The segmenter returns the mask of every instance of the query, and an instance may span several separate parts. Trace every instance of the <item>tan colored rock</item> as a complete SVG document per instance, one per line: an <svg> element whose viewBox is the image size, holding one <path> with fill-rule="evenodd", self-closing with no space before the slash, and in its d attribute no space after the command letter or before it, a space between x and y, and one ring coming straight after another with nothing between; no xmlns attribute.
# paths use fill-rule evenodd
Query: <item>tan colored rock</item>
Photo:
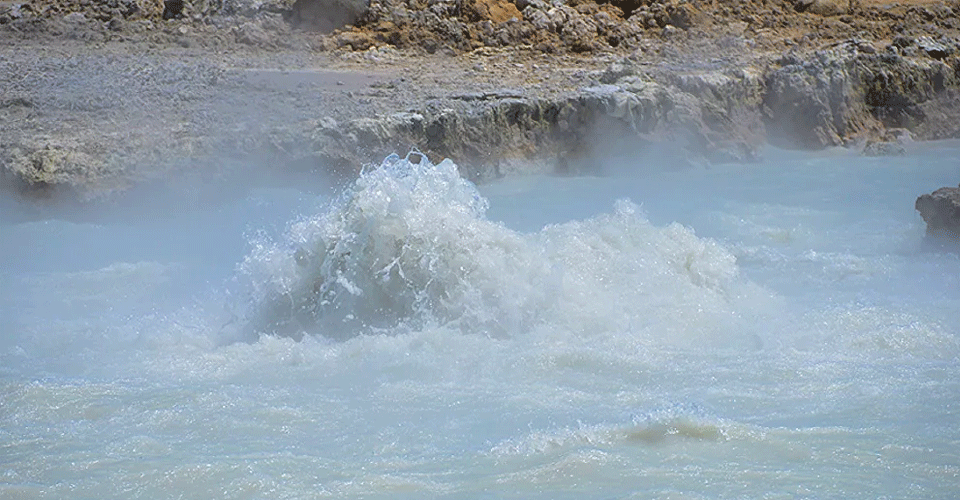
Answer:
<svg viewBox="0 0 960 500"><path fill-rule="evenodd" d="M522 14L512 2L508 0L465 0L462 5L463 15L471 21L475 22L488 20L494 23L500 23L515 19L519 20L523 18Z"/></svg>
<svg viewBox="0 0 960 500"><path fill-rule="evenodd" d="M338 46L343 47L348 46L353 50L365 50L373 46L375 42L367 33L360 31L345 31L337 36L336 38Z"/></svg>
<svg viewBox="0 0 960 500"><path fill-rule="evenodd" d="M78 141L53 141L46 143L38 143L24 144L14 148L7 157L9 170L26 185L79 185L96 176L99 170L98 161L81 150L82 146Z"/></svg>

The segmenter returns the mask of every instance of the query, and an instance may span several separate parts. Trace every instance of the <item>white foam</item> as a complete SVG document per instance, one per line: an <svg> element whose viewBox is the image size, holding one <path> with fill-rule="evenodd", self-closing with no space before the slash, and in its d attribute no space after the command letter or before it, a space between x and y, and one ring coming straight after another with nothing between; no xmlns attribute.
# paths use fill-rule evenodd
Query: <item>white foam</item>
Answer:
<svg viewBox="0 0 960 500"><path fill-rule="evenodd" d="M256 313L251 319L256 331L300 337L304 333L318 333L331 338L348 338L361 333L435 324L496 337L512 336L545 324L581 333L655 329L663 339L695 335L729 324L738 313L732 303L741 288L735 256L715 241L697 237L692 230L677 223L655 228L638 207L627 199L616 202L613 212L585 220L549 226L534 234L519 233L485 217L487 202L470 182L463 179L449 159L434 165L421 156L418 161L391 156L377 168L363 173L354 186L323 213L292 224L284 242L261 243L245 261L242 268L250 280Z"/></svg>

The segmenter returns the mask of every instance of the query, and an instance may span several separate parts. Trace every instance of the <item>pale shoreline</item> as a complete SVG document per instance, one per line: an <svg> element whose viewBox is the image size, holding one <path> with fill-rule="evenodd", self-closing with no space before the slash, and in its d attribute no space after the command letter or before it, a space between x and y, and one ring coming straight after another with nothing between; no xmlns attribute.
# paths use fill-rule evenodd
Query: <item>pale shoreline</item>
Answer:
<svg viewBox="0 0 960 500"><path fill-rule="evenodd" d="M538 52L531 47L484 47L470 52L429 54L382 45L364 51L316 50L311 33L290 32L287 48L223 41L223 33L173 20L114 40L89 40L65 28L43 28L32 34L9 24L0 33L0 189L33 199L107 199L142 184L224 176L238 166L263 168L263 176L285 173L350 178L365 164L376 163L387 154L419 149L436 161L449 156L477 183L516 173L596 173L598 155L630 155L650 148L666 151L679 168L754 161L762 144L810 150L841 146L869 154L898 154L908 142L960 138L960 40L948 25L942 37L950 54L929 53L917 39L849 39L831 43L829 36L783 50L748 34L712 38L703 32L673 31L644 39L639 47L580 54ZM79 33L99 34L101 28L87 22Z"/></svg>

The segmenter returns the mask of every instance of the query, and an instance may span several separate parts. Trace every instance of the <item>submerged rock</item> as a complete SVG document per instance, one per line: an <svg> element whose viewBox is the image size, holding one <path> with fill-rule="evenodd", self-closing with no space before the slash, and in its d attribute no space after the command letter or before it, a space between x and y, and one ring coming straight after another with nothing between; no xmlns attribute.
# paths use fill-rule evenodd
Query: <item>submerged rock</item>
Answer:
<svg viewBox="0 0 960 500"><path fill-rule="evenodd" d="M904 156L906 153L904 146L900 143L888 141L870 141L865 146L862 152L864 156L876 157L893 156Z"/></svg>
<svg viewBox="0 0 960 500"><path fill-rule="evenodd" d="M938 243L960 250L960 186L956 187L943 187L930 194L924 194L916 200L915 207L928 226L926 232L928 238Z"/></svg>
<svg viewBox="0 0 960 500"><path fill-rule="evenodd" d="M879 157L884 156L902 156L906 154L906 147L904 146L913 142L912 136L908 130L895 128L887 130L883 137L876 140L868 140L865 145L861 153L865 156Z"/></svg>

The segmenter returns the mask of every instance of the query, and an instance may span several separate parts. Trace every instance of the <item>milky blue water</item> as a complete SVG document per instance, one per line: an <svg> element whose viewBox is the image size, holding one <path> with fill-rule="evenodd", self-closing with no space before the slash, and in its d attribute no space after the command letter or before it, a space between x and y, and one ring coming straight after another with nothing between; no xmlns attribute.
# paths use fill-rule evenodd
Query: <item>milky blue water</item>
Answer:
<svg viewBox="0 0 960 500"><path fill-rule="evenodd" d="M390 158L346 188L253 188L214 200L152 199L148 210L129 200L114 207L43 211L5 199L0 245L0 499L12 498L696 498L955 498L960 490L960 257L924 248L922 221L912 207L917 195L960 182L960 143L915 145L906 157L866 158L847 152L799 154L769 150L762 163L677 171L655 159L605 165L608 175L591 177L515 177L477 188L458 176L455 164Z"/></svg>

